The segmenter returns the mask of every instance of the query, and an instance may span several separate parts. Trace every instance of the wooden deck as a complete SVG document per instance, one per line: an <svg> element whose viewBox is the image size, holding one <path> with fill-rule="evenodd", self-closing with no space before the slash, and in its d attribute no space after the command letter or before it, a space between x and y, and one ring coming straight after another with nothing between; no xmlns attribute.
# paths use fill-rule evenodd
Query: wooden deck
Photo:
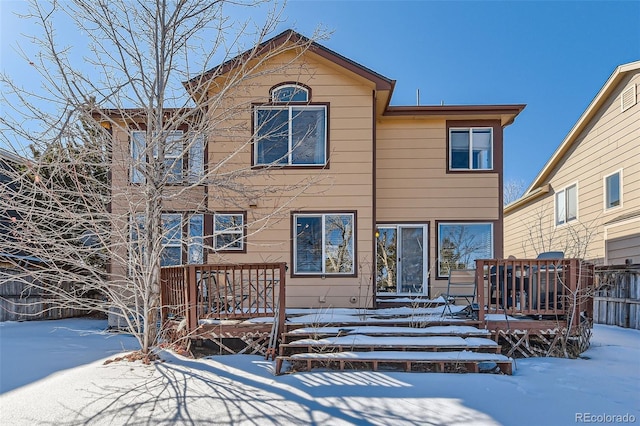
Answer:
<svg viewBox="0 0 640 426"><path fill-rule="evenodd" d="M182 331L174 336L189 339L196 346L207 340L213 347L213 353L262 354L277 360L277 372L282 372L283 365L288 365L291 371L321 367L350 368L399 368L410 371L488 372L484 365L494 365L488 371L512 374L512 357L561 355L570 356L588 348L593 310L593 267L576 259L536 260L478 260L476 272L477 298L473 306L445 306L445 299L427 300L405 306L353 310L353 316L341 315L340 323L322 319L323 328L318 326L318 311L286 308L285 264L217 265L192 265L162 269L162 317L165 325L182 324ZM568 343L576 347L567 352Z"/></svg>

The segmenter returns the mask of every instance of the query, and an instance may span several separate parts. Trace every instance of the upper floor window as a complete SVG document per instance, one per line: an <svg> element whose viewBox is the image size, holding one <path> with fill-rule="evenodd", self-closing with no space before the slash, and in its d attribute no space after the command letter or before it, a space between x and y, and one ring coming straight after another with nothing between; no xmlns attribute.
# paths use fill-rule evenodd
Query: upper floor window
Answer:
<svg viewBox="0 0 640 426"><path fill-rule="evenodd" d="M556 192L555 201L556 225L561 225L577 219L578 202L577 197L577 184L573 184Z"/></svg>
<svg viewBox="0 0 640 426"><path fill-rule="evenodd" d="M293 254L294 274L335 275L355 275L355 237L354 233L355 213L333 213L331 214L297 214L293 215L294 239L294 247Z"/></svg>
<svg viewBox="0 0 640 426"><path fill-rule="evenodd" d="M614 173L605 177L604 179L605 197L605 209L611 209L620 206L622 203L622 181L621 170Z"/></svg>
<svg viewBox="0 0 640 426"><path fill-rule="evenodd" d="M218 213L214 215L214 249L221 251L241 251L245 250L245 213Z"/></svg>
<svg viewBox="0 0 640 426"><path fill-rule="evenodd" d="M272 88L271 93L272 104L268 105L255 107L254 114L255 142L253 164L258 166L271 165L296 166L325 166L327 161L327 105L309 104L310 98L310 88L297 84L283 84Z"/></svg>
<svg viewBox="0 0 640 426"><path fill-rule="evenodd" d="M147 131L133 131L131 137L131 149L132 165L130 179L131 183L144 183L146 167L151 158L158 159L163 153L163 171L166 175L166 181L171 184L182 183L196 183L204 176L204 136L187 134L187 138L181 130L163 133L157 140L147 141ZM151 146L147 146L148 142Z"/></svg>
<svg viewBox="0 0 640 426"><path fill-rule="evenodd" d="M309 91L307 88L297 84L285 84L276 87L272 89L271 94L271 98L273 103L282 102L309 102Z"/></svg>
<svg viewBox="0 0 640 426"><path fill-rule="evenodd" d="M492 128L451 128L449 131L449 170L491 170L493 167L493 139Z"/></svg>

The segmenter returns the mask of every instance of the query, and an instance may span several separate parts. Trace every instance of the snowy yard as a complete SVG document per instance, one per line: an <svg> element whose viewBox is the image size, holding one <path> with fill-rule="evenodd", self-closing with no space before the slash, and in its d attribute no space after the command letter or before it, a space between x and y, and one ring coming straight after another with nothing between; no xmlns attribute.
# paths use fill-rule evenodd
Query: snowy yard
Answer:
<svg viewBox="0 0 640 426"><path fill-rule="evenodd" d="M43 322L0 323L0 423L4 425L75 424L221 424L288 425L292 424L467 425L565 425L598 421L613 423L617 420L640 424L640 331L596 325L591 347L582 359L572 360L549 358L517 359L513 375L317 371L275 377L272 362L256 356L223 356L194 360L167 353L162 354L166 362L146 366L139 363L117 362L105 365L103 361L135 347L135 340L129 336L103 333L107 321L87 319L74 319Z"/></svg>

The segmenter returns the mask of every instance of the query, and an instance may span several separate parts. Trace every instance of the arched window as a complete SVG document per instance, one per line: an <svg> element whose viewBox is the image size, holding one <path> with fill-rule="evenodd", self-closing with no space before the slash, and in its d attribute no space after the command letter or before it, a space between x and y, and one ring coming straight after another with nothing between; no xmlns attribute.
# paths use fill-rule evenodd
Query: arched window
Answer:
<svg viewBox="0 0 640 426"><path fill-rule="evenodd" d="M254 107L254 119L253 124L255 133L253 166L260 166L276 165L281 166L327 166L327 127L328 103L310 103L311 88L298 83L282 83L271 88L271 103Z"/></svg>
<svg viewBox="0 0 640 426"><path fill-rule="evenodd" d="M309 89L299 84L287 83L288 84L283 84L276 87L272 88L271 92L271 96L272 102L309 102Z"/></svg>

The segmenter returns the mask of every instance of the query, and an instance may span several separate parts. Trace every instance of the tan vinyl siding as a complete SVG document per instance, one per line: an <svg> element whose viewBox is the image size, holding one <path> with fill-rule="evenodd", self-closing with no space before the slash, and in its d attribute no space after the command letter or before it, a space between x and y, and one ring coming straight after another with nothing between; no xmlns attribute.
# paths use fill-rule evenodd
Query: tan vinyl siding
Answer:
<svg viewBox="0 0 640 426"><path fill-rule="evenodd" d="M606 260L608 264L624 264L628 261L634 264L640 263L640 216L616 223L605 225L606 255Z"/></svg>
<svg viewBox="0 0 640 426"><path fill-rule="evenodd" d="M373 298L368 275L372 269L373 238L373 104L373 85L308 54L303 65L297 60L288 68L300 70L299 74L273 73L266 74L257 79L241 95L231 97L246 104L269 102L269 88L281 82L297 80L311 88L311 103L328 103L329 168L325 169L311 169L307 168L258 171L256 176L246 178L246 183L257 188L276 188L291 184L297 188L261 197L257 202L257 208L250 208L247 202L240 197L215 197L216 188L210 187L209 209L213 210L226 209L247 210L249 227L246 254L239 253L211 254L208 261L218 259L231 262L247 262L284 261L289 265L289 276L293 270L291 251L292 238L291 227L291 212L356 212L356 250L358 257L356 264L357 277L296 277L287 279L287 307L344 306L370 306ZM251 139L249 128L252 118L250 109L246 108L229 125L245 125L245 131L236 133L232 139L223 131L210 137L209 158L222 159ZM245 144L230 166L247 168L252 164L250 145ZM265 68L272 67L273 63L267 62ZM226 164L220 171L228 170ZM357 302L350 302L354 296Z"/></svg>
<svg viewBox="0 0 640 426"><path fill-rule="evenodd" d="M605 259L605 239L607 235L603 226L618 217L640 210L640 105L635 105L622 113L620 107L620 93L632 85L640 86L640 72L636 70L621 80L575 140L571 148L561 160L548 179L552 189L550 194L505 215L505 254L532 257L545 250L564 250L569 255L577 255L602 264ZM556 227L554 222L555 192L577 182L578 192L578 219L566 225ZM604 178L622 169L622 205L611 209L604 209L605 186ZM625 255L635 254L638 258L640 251L635 243L630 243ZM619 247L625 237L620 235L612 246ZM625 256L615 255L608 260L609 265ZM634 232L627 230L625 235L632 236Z"/></svg>
<svg viewBox="0 0 640 426"><path fill-rule="evenodd" d="M437 260L437 221L444 222L448 221L491 222L496 227L500 218L499 164L496 164L496 172L482 173L469 172L463 173L447 173L447 139L446 120L418 118L404 119L395 118L379 120L377 124L376 213L378 222L429 223L429 265L431 272L428 278L429 294L433 298L446 290L446 280L436 279L435 269ZM494 139L494 152L498 144Z"/></svg>

